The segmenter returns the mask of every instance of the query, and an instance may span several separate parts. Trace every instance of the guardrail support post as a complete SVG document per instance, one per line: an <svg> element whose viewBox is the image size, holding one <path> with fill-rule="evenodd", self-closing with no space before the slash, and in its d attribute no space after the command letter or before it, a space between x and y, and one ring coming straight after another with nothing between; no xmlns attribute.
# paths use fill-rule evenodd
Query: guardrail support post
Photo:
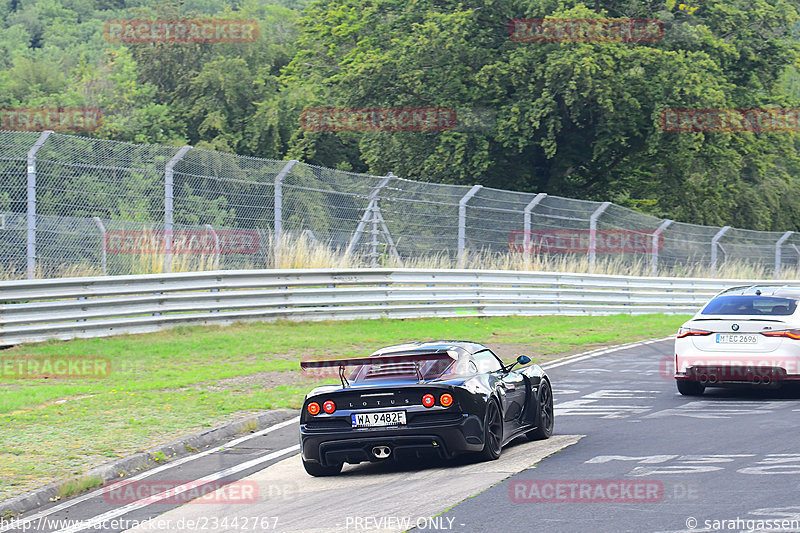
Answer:
<svg viewBox="0 0 800 533"><path fill-rule="evenodd" d="M592 272L595 266L596 252L596 233L597 221L602 214L611 204L611 202L603 202L592 214L590 217L589 255L589 265Z"/></svg>
<svg viewBox="0 0 800 533"><path fill-rule="evenodd" d="M466 209L468 201L483 187L480 185L475 185L463 196L459 202L458 236L458 267L463 268L464 264L466 217Z"/></svg>
<svg viewBox="0 0 800 533"><path fill-rule="evenodd" d="M657 276L658 260L659 242L661 234L674 222L668 219L663 221L661 225L656 229L652 235L651 252L651 276Z"/></svg>
<svg viewBox="0 0 800 533"><path fill-rule="evenodd" d="M27 279L34 279L36 271L36 154L53 132L51 129L42 133L39 138L30 149L27 156L27 248L26 252L27 262Z"/></svg>
<svg viewBox="0 0 800 533"><path fill-rule="evenodd" d="M274 240L273 244L274 268L276 269L280 268L280 261L282 233L282 184L284 179L292 169L298 162L297 160L290 160L275 177L274 184Z"/></svg>
<svg viewBox="0 0 800 533"><path fill-rule="evenodd" d="M531 252L531 214L533 210L547 195L547 193L538 193L535 197L525 208L523 212L524 219L523 224L523 233L524 251L525 257L530 258Z"/></svg>
<svg viewBox="0 0 800 533"><path fill-rule="evenodd" d="M106 236L107 232L105 226L100 218L95 216L92 219L100 232L102 241L101 260L102 273L105 277L107 274L107 238Z"/></svg>
<svg viewBox="0 0 800 533"><path fill-rule="evenodd" d="M713 276L716 272L717 260L717 252L718 244L719 240L723 237L726 232L731 229L731 226L724 226L718 231L712 239L711 244L711 273Z"/></svg>
<svg viewBox="0 0 800 533"><path fill-rule="evenodd" d="M782 235L776 243L775 248L775 271L774 273L775 279L780 279L781 273L781 247L784 243L794 232L792 231L787 231Z"/></svg>
<svg viewBox="0 0 800 533"><path fill-rule="evenodd" d="M173 202L174 196L173 192L174 184L174 167L185 155L192 147L187 145L182 147L165 166L165 215L164 222L165 244L165 258L164 271L168 273L171 272L172 262L172 252L173 240L172 236L174 221L174 209Z"/></svg>

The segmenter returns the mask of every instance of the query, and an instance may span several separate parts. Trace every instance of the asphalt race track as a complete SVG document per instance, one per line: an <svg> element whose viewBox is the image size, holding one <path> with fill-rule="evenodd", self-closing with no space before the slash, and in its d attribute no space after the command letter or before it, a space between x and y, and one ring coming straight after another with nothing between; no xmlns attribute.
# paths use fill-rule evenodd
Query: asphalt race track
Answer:
<svg viewBox="0 0 800 533"><path fill-rule="evenodd" d="M480 463L465 459L448 464L425 463L400 467L384 464L346 465L342 475L334 478L312 478L304 473L297 454L297 418L206 452L138 475L132 483L149 486L151 498L139 501L134 492L100 490L29 513L12 529L0 526L0 531L187 531L339 531L343 532L434 531L552 531L559 532L800 531L800 449L797 426L800 391L741 391L710 389L701 399L680 396L671 377L672 339L591 354L549 366L556 399L556 429L552 439L534 443L519 439L507 447L498 461ZM198 479L222 488L187 504L185 496L198 488Z"/></svg>

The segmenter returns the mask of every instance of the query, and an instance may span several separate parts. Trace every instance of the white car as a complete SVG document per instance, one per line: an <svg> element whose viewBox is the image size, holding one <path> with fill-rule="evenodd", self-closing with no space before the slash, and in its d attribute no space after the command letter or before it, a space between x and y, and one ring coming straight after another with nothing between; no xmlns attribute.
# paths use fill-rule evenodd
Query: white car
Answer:
<svg viewBox="0 0 800 533"><path fill-rule="evenodd" d="M679 329L675 342L675 376L678 390L682 395L700 396L707 387L756 386L777 387L789 380L800 380L800 312L797 307L800 300L800 288L761 285L732 288L719 293Z"/></svg>

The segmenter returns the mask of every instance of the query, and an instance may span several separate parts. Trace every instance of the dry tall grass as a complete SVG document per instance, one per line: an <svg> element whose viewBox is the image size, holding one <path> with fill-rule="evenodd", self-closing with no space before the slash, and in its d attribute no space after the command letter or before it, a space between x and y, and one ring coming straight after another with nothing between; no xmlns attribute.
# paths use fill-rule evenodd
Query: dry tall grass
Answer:
<svg viewBox="0 0 800 533"><path fill-rule="evenodd" d="M598 256L593 269L586 254L559 255L506 253L479 251L465 254L462 268L488 270L541 271L577 273L591 273L636 276L652 276L651 259L649 255L631 256L632 255ZM452 254L437 252L399 261L386 254L375 258L362 254L345 255L343 251L313 241L304 236L298 239L284 239L280 247L280 268L353 268L374 266L388 268L450 269L459 268L458 259ZM738 279L772 279L774 275L774 264L755 264L733 260L721 262L713 274L708 264L697 263L658 268L656 275L666 277L684 277ZM800 268L783 266L780 279L800 279Z"/></svg>
<svg viewBox="0 0 800 533"><path fill-rule="evenodd" d="M458 268L492 270L537 271L608 274L634 276L652 276L650 257L646 255L634 257L630 255L598 256L593 269L586 254L560 255L505 253L482 251L466 253L462 267L452 253L435 252L399 261L386 254L374 257L361 253L346 255L343 250L315 241L304 234L298 238L286 236L280 241L279 268L355 268L366 267L436 269L451 269ZM708 264L698 263L661 267L657 271L657 276L735 279L772 279L774 275L774 264L756 264L732 260L721 262L713 274ZM224 256L209 254L177 254L172 257L171 272L187 272L234 268L239 269L276 268L275 256L271 254L254 255L243 260L239 257L233 268ZM164 273L166 264L164 253L144 253L115 258L115 270L131 274ZM36 278L82 277L103 275L99 264L60 264L37 268ZM0 280L24 279L24 269L16 265L0 266ZM800 267L783 267L780 279L800 279ZM266 250L275 250L270 236L266 236Z"/></svg>

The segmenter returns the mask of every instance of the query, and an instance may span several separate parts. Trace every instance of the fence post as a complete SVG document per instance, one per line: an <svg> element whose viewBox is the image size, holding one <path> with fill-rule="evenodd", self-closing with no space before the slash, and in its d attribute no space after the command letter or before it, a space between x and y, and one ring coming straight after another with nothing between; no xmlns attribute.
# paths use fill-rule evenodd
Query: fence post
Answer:
<svg viewBox="0 0 800 533"><path fill-rule="evenodd" d="M371 237L372 235L371 244L371 267L377 267L378 249L378 205L377 200L372 204L371 215Z"/></svg>
<svg viewBox="0 0 800 533"><path fill-rule="evenodd" d="M107 232L105 227L101 219L95 216L92 219L100 232L102 241L102 250L101 259L102 273L105 277L107 274L107 238L106 236Z"/></svg>
<svg viewBox="0 0 800 533"><path fill-rule="evenodd" d="M26 253L27 261L27 279L35 279L36 261L36 154L53 132L51 129L42 133L39 138L30 149L27 156L27 249Z"/></svg>
<svg viewBox="0 0 800 533"><path fill-rule="evenodd" d="M525 257L530 258L531 252L531 215L532 211L547 195L547 193L538 193L535 197L524 209L523 233L524 251Z"/></svg>
<svg viewBox="0 0 800 533"><path fill-rule="evenodd" d="M792 243L788 244L793 248L796 253L798 257L799 262L800 260L800 249L798 249L798 247Z"/></svg>
<svg viewBox="0 0 800 533"><path fill-rule="evenodd" d="M711 272L712 276L716 273L717 257L717 252L718 242L731 227L732 226L724 226L718 231L712 239L711 244Z"/></svg>
<svg viewBox="0 0 800 533"><path fill-rule="evenodd" d="M467 202L483 187L480 185L475 185L460 199L459 204L458 235L458 267L462 269L464 264L465 242L466 212Z"/></svg>
<svg viewBox="0 0 800 533"><path fill-rule="evenodd" d="M164 271L168 273L171 272L173 239L172 234L174 222L173 203L174 196L173 191L174 167L185 155L192 147L188 145L182 147L165 166L165 213L164 222L165 244L165 260Z"/></svg>
<svg viewBox="0 0 800 533"><path fill-rule="evenodd" d="M274 267L276 269L280 268L280 247L282 236L282 183L285 177L298 162L297 160L290 160L275 177L274 184L274 229L273 233L274 237L273 247Z"/></svg>
<svg viewBox="0 0 800 533"><path fill-rule="evenodd" d="M775 274L774 272L775 279L780 279L781 273L781 247L786 240L795 232L792 231L787 231L782 235L776 243L775 250Z"/></svg>
<svg viewBox="0 0 800 533"><path fill-rule="evenodd" d="M217 233L211 224L205 224L205 227L214 239L214 266L215 270L219 269L220 250L219 241L219 237Z"/></svg>
<svg viewBox="0 0 800 533"><path fill-rule="evenodd" d="M596 231L597 221L602 214L609 206L612 202L604 202L591 214L590 219L589 253L589 265L591 270L594 270L596 254Z"/></svg>
<svg viewBox="0 0 800 533"><path fill-rule="evenodd" d="M376 235L378 219L378 197L383 188L396 176L390 172L373 188L368 197L369 202L349 243L345 253L348 257L352 253L366 226L367 221L371 218L373 226L373 254L377 254L377 246Z"/></svg>
<svg viewBox="0 0 800 533"><path fill-rule="evenodd" d="M673 220L668 219L663 221L661 225L656 229L652 235L651 254L651 276L657 276L659 242L661 234L673 223Z"/></svg>

